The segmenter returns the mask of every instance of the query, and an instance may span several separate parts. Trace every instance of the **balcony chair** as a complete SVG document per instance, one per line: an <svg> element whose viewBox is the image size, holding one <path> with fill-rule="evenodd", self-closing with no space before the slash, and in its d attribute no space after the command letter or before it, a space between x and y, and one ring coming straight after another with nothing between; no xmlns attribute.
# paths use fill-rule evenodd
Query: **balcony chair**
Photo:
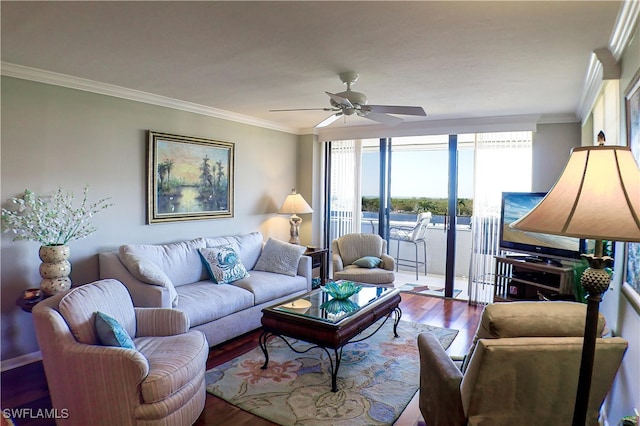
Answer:
<svg viewBox="0 0 640 426"><path fill-rule="evenodd" d="M80 286L51 297L37 304L32 310L37 339L40 347L53 409L69 414L56 420L59 425L191 425L197 420L204 407L206 394L204 377L209 347L205 337L200 331L189 331L189 320L181 310L161 308L135 308L126 287L117 280L108 279ZM106 327L125 343L123 347L100 344L96 312L101 312L116 320L132 339L135 348L126 348L130 342L121 329Z"/></svg>
<svg viewBox="0 0 640 426"><path fill-rule="evenodd" d="M553 302L525 302L495 303L485 307L471 349L459 370L432 334L425 333L418 336L420 359L420 388L419 405L427 426L482 425L571 425L576 397L587 306L577 302ZM628 345L627 341L618 337L598 337L586 425L598 425L599 410L610 388ZM604 318L601 314L597 334L601 336L605 327Z"/></svg>
<svg viewBox="0 0 640 426"><path fill-rule="evenodd" d="M397 249L395 261L397 271L399 266L410 266L415 268L416 281L418 278L419 267L423 266L425 277L427 274L427 256L426 233L432 216L431 212L419 213L415 225L410 227L406 226L393 226L389 228L389 239L397 241ZM408 259L400 258L400 247L402 242L410 243L414 246L415 252L415 259ZM423 260L419 260L419 246L422 246Z"/></svg>
<svg viewBox="0 0 640 426"><path fill-rule="evenodd" d="M392 284L395 278L394 267L394 258L386 254L386 241L376 234L364 234L355 233L343 235L332 242L333 280L346 280L364 283L377 284ZM366 257L377 258L381 260L377 265L358 266L354 263Z"/></svg>

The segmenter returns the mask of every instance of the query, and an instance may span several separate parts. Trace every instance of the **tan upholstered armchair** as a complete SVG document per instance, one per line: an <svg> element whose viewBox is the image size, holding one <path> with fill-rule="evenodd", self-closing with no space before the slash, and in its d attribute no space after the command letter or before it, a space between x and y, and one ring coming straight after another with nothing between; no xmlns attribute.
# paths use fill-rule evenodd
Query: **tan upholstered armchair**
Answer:
<svg viewBox="0 0 640 426"><path fill-rule="evenodd" d="M386 254L386 241L376 234L355 234L346 234L332 242L333 280L348 280L358 282L374 284L386 284L393 283L395 276L393 271L395 266L394 258ZM371 268L356 266L354 262L366 256L378 257L383 261L376 267Z"/></svg>
<svg viewBox="0 0 640 426"><path fill-rule="evenodd" d="M426 333L417 337L420 356L420 409L428 426L467 425L571 425L576 395L587 305L570 302L514 302L488 305L485 309L471 349L462 366L462 371L452 362L433 335ZM619 337L597 338L595 360L586 425L597 425L600 408L610 388L627 347L627 341ZM604 319L601 315L598 334L604 329Z"/></svg>
<svg viewBox="0 0 640 426"><path fill-rule="evenodd" d="M192 425L203 410L206 396L204 377L208 348L207 340L200 331L190 331L188 318L180 310L159 308L134 308L128 290L118 281L109 279L81 286L38 303L33 310L34 321L53 407L60 413L68 413L57 420L60 425ZM95 325L96 312L102 312L117 320L132 338L136 349L99 345Z"/></svg>

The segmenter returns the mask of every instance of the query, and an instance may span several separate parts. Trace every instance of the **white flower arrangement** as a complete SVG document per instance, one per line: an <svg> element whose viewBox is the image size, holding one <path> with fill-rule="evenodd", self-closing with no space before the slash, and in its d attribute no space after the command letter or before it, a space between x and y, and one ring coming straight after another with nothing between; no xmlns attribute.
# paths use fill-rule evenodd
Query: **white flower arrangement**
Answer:
<svg viewBox="0 0 640 426"><path fill-rule="evenodd" d="M27 189L21 198L13 198L9 201L16 206L16 210L2 209L2 227L4 232L12 232L16 234L13 240L29 240L38 242L44 245L65 245L70 241L84 238L95 232L97 228L91 224L90 219L99 212L113 205L113 203L108 203L109 198L102 199L93 204L87 205L88 186L84 186L83 199L79 208L73 208L74 194L69 192L64 192L60 187L52 196L44 198Z"/></svg>

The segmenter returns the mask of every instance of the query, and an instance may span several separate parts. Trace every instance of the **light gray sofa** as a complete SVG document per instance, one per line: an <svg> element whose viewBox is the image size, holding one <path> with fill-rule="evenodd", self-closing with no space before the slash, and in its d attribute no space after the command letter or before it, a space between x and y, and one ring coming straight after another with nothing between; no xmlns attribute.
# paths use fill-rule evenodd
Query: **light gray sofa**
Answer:
<svg viewBox="0 0 640 426"><path fill-rule="evenodd" d="M203 238L162 245L133 245L121 246L119 251L99 252L100 279L113 278L123 283L127 288L136 307L171 307L183 311L189 319L191 329L204 332L210 347L260 327L261 309L311 290L311 257L302 255L299 260L296 275L294 276L254 269L263 249L263 235L257 232L233 236ZM217 247L230 244L238 255L250 276L227 284L217 284L212 282L198 252L198 248Z"/></svg>

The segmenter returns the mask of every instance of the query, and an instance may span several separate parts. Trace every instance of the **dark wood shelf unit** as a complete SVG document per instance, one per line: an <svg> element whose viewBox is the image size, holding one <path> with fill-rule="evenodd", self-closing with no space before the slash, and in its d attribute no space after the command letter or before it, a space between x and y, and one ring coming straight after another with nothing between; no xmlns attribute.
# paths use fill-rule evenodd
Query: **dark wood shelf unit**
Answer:
<svg viewBox="0 0 640 426"><path fill-rule="evenodd" d="M311 257L312 261L312 270L318 269L318 275L320 278L320 282L322 286L327 281L328 265L328 249L324 248L308 247L304 254L305 255Z"/></svg>
<svg viewBox="0 0 640 426"><path fill-rule="evenodd" d="M495 256L496 266L494 293L496 300L538 300L540 295L551 298L568 299L573 298L573 266L556 266L551 264L526 261L524 256Z"/></svg>

